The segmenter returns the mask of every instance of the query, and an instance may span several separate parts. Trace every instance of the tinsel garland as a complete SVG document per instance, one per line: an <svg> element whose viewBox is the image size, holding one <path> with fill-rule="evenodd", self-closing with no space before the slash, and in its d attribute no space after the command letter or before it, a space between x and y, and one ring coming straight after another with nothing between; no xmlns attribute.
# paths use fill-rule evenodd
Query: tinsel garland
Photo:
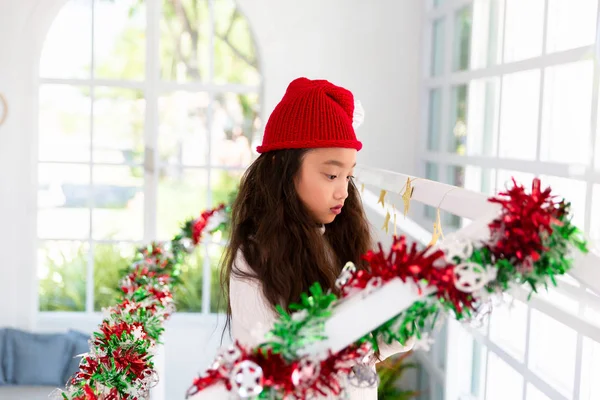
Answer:
<svg viewBox="0 0 600 400"><path fill-rule="evenodd" d="M377 383L368 361L381 339L388 344L395 340L405 345L412 338L426 339L440 314L449 314L458 320L467 321L477 320L487 311L491 296L502 294L514 286L528 284L534 292L550 283L556 285L555 276L565 274L572 266L571 249L587 253L587 245L580 231L571 223L570 204L565 201L556 201L549 188L541 190L540 180L534 179L530 194L513 180L513 187L488 201L501 205L501 212L489 225L490 236L485 241L474 243L458 235L448 235L439 248L428 247L420 251L415 244L409 245L405 237L395 237L388 254L380 247L363 255L370 267L368 271L356 271L352 263L346 264L336 284L342 293L341 298L322 290L318 284L311 286L310 295L303 295L300 303L291 305L291 315L279 307L280 316L262 344L250 350L237 343L220 353L214 365L194 381L187 395L192 395L221 382L227 389L242 398L277 399L298 399L318 395L338 395L343 392L347 380L356 385L372 385ZM337 354L328 354L318 358L303 356L297 351L310 344L324 339L323 327L336 302L359 293L372 292L396 277L429 294Z"/></svg>
<svg viewBox="0 0 600 400"><path fill-rule="evenodd" d="M203 234L214 233L227 225L231 207L222 204L216 208L204 212L197 218L186 221L183 225L181 232L170 241L165 243L152 243L138 250L133 262L120 283L121 296L118 304L104 310L105 316L101 324L90 340L90 351L82 357L78 371L70 380L65 391L59 390L54 392L54 397L70 400L140 400L148 398L149 390L158 383L158 377L152 360L154 352L164 330L163 325L166 319L175 312L175 303L173 297L173 289L179 282L180 268L186 257L198 245Z"/></svg>

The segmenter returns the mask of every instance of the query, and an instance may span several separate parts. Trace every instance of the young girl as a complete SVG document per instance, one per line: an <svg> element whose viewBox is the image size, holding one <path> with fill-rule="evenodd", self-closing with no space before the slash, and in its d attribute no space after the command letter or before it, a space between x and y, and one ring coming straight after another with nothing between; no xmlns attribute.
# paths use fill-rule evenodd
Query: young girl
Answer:
<svg viewBox="0 0 600 400"><path fill-rule="evenodd" d="M280 305L286 309L290 303L299 302L301 292L307 292L311 284L318 281L323 288L337 292L335 281L345 263L352 260L360 270L368 267L360 257L372 247L372 240L368 224L357 189L352 181L357 153L363 146L356 138L353 123L355 103L352 93L327 81L300 78L293 81L269 118L262 143L256 150L262 154L248 169L242 179L237 198L233 206L231 239L225 257L223 283L229 296L227 324L232 331L233 339L245 345L254 346L260 343L262 334L271 329L276 318L275 305ZM350 399L377 399L377 388L359 388L348 385ZM379 356L380 361L396 352L409 350L399 344L388 346L382 343Z"/></svg>

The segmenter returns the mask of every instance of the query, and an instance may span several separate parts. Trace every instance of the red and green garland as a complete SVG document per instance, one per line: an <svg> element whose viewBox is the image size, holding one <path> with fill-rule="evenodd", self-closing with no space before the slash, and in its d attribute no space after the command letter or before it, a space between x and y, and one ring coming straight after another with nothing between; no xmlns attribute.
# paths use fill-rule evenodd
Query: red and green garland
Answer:
<svg viewBox="0 0 600 400"><path fill-rule="evenodd" d="M441 313L449 313L458 320L469 321L481 317L492 296L507 291L513 286L528 284L534 293L540 286L547 288L549 282L556 286L556 276L565 274L572 266L571 249L587 252L587 246L580 231L571 223L570 204L563 200L557 201L549 188L542 190L539 179L534 179L530 193L515 182L512 188L488 200L501 206L500 214L488 225L490 234L487 240L476 243L456 235L447 237L439 248L428 247L420 251L415 244L409 245L404 237L395 237L387 255L381 247L364 255L370 266L370 271L356 271L351 262L345 266L337 282L342 294L341 298L323 291L318 284L311 286L310 295L303 295L300 303L291 306L291 314L279 308L280 317L266 337L266 342L250 350L237 343L220 353L212 367L194 381L187 395L192 395L221 382L227 389L243 398L275 399L296 399L328 394L338 395L343 392L346 380L355 385L373 385L377 382L367 361L380 340L405 344L412 338L425 339ZM416 285L427 295L390 320L352 345L336 354L329 354L319 358L300 356L298 350L309 344L323 339L323 327L336 302L360 292L375 290L394 278Z"/></svg>
<svg viewBox="0 0 600 400"><path fill-rule="evenodd" d="M79 371L71 378L65 391L60 391L59 398L71 400L136 400L147 399L149 391L159 380L152 360L154 351L164 330L163 325L166 319L175 312L175 303L173 297L173 289L179 282L180 268L186 257L200 242L202 235L206 233L214 233L226 227L230 213L230 207L222 204L216 208L205 211L199 217L185 222L180 233L167 243L152 243L138 250L136 257L120 284L121 294L120 303L105 310L106 315L101 324L90 340L90 351L82 357Z"/></svg>

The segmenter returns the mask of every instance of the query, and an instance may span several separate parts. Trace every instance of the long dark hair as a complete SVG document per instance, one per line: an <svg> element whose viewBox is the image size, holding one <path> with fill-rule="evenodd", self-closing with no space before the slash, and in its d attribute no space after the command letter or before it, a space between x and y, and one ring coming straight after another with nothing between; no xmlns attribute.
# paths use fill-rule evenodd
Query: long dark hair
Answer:
<svg viewBox="0 0 600 400"><path fill-rule="evenodd" d="M264 296L273 308L278 304L287 310L290 303L299 301L301 293L306 292L314 282L319 282L325 290L330 289L336 292L335 281L345 263L352 260L360 270L368 267L360 257L372 247L372 239L370 229L357 188L350 182L343 212L321 233L298 196L295 187L295 178L300 169L306 149L289 149L264 153L255 160L242 177L237 197L232 207L231 239L224 255L221 282L228 303L226 327L230 328L231 314L231 303L229 299L229 284L231 275L246 279L256 279L261 285ZM250 274L239 270L235 266L236 254L240 249L251 270ZM332 251L325 251L327 245Z"/></svg>

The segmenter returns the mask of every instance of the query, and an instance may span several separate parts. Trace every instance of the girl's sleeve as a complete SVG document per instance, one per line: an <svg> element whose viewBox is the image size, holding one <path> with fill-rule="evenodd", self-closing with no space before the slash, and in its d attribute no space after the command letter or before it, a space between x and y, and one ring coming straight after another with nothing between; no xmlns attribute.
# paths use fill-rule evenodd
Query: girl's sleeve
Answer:
<svg viewBox="0 0 600 400"><path fill-rule="evenodd" d="M271 330L277 317L276 313L264 297L260 282L254 279L236 277L232 274L230 280L230 297L232 321L232 338L247 346L255 346L263 341L265 333ZM236 269L244 273L251 274L252 271L240 250L236 257L235 265Z"/></svg>
<svg viewBox="0 0 600 400"><path fill-rule="evenodd" d="M273 328L277 315L263 295L260 282L254 279L236 277L232 274L230 281L230 297L232 316L232 335L234 339L247 346L254 347L262 342L266 333ZM378 343L380 352L379 360L372 359L373 363L384 360L395 354L410 351L414 343L411 339L405 346L396 341L388 344L379 338ZM237 252L235 264L236 269L243 273L252 274L252 270L247 263L241 251Z"/></svg>

